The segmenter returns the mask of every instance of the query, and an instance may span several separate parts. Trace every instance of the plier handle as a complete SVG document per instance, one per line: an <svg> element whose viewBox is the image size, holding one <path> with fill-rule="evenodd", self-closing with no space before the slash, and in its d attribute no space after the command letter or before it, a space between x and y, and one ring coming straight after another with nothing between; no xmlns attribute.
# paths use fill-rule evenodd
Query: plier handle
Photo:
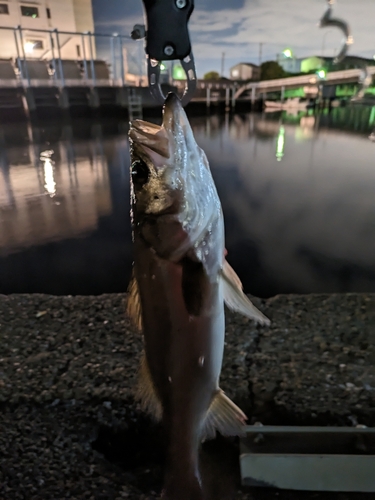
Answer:
<svg viewBox="0 0 375 500"><path fill-rule="evenodd" d="M151 94L160 104L164 104L165 98L160 83L160 66L162 61L179 60L185 72L187 80L185 91L181 99L183 105L188 104L195 92L197 79L193 55L188 30L188 22L194 8L194 0L143 0L146 20L146 28L140 25L136 25L132 33L133 39L146 37L146 52L148 60L148 78Z"/></svg>

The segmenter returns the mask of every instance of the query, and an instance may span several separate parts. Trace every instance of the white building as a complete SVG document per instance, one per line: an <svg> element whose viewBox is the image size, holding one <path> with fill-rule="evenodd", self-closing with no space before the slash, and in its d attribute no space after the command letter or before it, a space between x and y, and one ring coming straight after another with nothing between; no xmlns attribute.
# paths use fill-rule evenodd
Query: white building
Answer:
<svg viewBox="0 0 375 500"><path fill-rule="evenodd" d="M249 80L258 81L260 78L260 67L252 63L240 63L230 68L230 80Z"/></svg>
<svg viewBox="0 0 375 500"><path fill-rule="evenodd" d="M91 0L37 0L33 1L13 0L0 0L0 59L17 58L17 49L14 31L4 29L19 26L23 27L22 36L17 31L17 42L19 52L22 58L24 50L27 58L38 59L52 59L51 41L49 33L31 31L32 29L43 30L51 30L56 29L60 31L75 32L81 32L94 31L93 17ZM61 52L61 58L66 59L81 59L85 52L86 58L90 58L90 50L89 37L85 37L84 48L81 36L64 34L59 34L59 41ZM58 57L56 36L52 35L54 39L52 43L55 53L55 57ZM92 40L93 52L95 56L95 41Z"/></svg>

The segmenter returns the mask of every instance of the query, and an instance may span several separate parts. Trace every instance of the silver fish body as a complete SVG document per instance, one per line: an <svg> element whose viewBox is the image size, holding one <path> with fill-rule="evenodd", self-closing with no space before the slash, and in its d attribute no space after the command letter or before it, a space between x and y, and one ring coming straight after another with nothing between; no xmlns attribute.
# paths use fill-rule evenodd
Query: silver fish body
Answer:
<svg viewBox="0 0 375 500"><path fill-rule="evenodd" d="M130 288L128 311L142 329L144 337L144 357L142 361L139 394L145 408L162 420L168 435L168 445L164 495L169 500L199 500L203 498L198 466L198 451L200 442L204 439L214 437L217 429L224 435L240 435L246 418L240 409L226 397L219 387L224 345L224 300L231 308L265 324L269 322L251 303L243 293L239 279L224 258L224 224L220 201L211 174L206 156L196 143L188 120L179 100L173 93L166 100L161 127L141 121L133 121L130 132L131 149L132 205L134 249L134 279Z"/></svg>

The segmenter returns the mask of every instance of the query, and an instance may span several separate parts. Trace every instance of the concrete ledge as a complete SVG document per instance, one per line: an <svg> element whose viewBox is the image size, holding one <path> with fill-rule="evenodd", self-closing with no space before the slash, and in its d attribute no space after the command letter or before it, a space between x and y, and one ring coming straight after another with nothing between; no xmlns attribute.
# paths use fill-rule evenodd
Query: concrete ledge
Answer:
<svg viewBox="0 0 375 500"><path fill-rule="evenodd" d="M133 399L138 360L142 345L141 337L131 326L124 313L125 295L104 295L96 297L56 297L35 294L0 296L0 453L2 457L0 471L0 498L9 499L137 499L156 498L161 486L162 440L159 429L141 412ZM375 404L375 294L350 294L346 295L293 295L253 301L273 320L270 329L259 327L237 315L228 314L226 345L221 387L248 413L250 423L260 419L264 424L337 425L374 424ZM239 489L238 446L235 440L218 439L203 447L202 463L209 499L304 498L368 498L364 495L356 496L330 493L328 497L288 492L243 491Z"/></svg>

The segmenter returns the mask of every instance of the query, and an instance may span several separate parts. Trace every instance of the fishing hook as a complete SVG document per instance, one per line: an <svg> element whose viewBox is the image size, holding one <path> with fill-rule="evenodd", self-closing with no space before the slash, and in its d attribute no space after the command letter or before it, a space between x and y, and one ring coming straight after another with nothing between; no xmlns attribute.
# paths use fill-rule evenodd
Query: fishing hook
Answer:
<svg viewBox="0 0 375 500"><path fill-rule="evenodd" d="M333 26L338 28L344 33L344 37L341 48L339 52L334 59L332 63L336 64L342 61L346 55L348 51L349 47L353 42L353 38L350 31L350 28L347 22L341 19L332 18L332 6L335 0L327 0L328 5L326 11L320 20L319 25L320 28L329 27Z"/></svg>

